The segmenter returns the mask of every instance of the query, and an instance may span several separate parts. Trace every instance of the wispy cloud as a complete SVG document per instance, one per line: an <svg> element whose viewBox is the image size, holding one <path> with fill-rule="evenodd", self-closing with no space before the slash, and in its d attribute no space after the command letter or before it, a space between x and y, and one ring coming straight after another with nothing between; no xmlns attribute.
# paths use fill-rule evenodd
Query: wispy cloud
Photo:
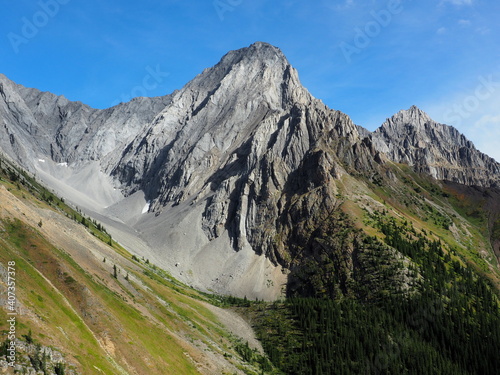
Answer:
<svg viewBox="0 0 500 375"><path fill-rule="evenodd" d="M446 27L442 27L440 28L435 32L439 35L443 35L447 33L447 29Z"/></svg>
<svg viewBox="0 0 500 375"><path fill-rule="evenodd" d="M480 27L476 29L476 32L482 35L486 35L490 33L490 28L486 27Z"/></svg>

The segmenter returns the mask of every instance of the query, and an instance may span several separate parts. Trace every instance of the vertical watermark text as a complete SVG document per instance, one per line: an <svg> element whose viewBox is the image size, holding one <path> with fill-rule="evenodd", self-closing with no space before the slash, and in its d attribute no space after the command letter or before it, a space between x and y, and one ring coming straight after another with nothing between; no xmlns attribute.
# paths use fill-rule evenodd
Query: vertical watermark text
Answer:
<svg viewBox="0 0 500 375"><path fill-rule="evenodd" d="M7 338L7 346L6 350L7 352L6 359L9 367L14 367L16 362L16 336L17 314L16 280L16 265L15 261L9 261L7 265L7 269L5 273L5 281L7 286L6 301L4 302L7 312L7 323L8 327Z"/></svg>

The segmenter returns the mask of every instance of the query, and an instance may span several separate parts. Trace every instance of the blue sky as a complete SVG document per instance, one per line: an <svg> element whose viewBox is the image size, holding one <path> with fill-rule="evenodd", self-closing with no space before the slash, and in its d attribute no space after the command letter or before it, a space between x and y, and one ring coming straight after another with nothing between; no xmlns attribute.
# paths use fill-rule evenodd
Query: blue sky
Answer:
<svg viewBox="0 0 500 375"><path fill-rule="evenodd" d="M455 126L477 145L479 149L500 160L500 4L498 0L260 0L145 0L141 1L51 0L19 0L4 2L0 25L0 72L18 83L78 100L97 108L105 108L138 95L158 96L180 88L204 69L213 65L228 51L247 46L256 41L264 41L280 47L298 72L302 82L314 96L324 101L329 107L345 111L356 123L373 130L393 114L414 104L426 111L437 121Z"/></svg>

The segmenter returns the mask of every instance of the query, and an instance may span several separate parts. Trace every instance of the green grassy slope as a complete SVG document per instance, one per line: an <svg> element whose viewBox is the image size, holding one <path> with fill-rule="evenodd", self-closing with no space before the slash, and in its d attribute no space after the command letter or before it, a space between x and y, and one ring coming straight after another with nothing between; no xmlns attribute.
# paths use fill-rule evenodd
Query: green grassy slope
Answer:
<svg viewBox="0 0 500 375"><path fill-rule="evenodd" d="M150 263L132 256L112 240L99 223L84 217L30 177L3 160L0 167L0 263L5 271L9 262L15 262L17 310L16 334L18 349L16 361L18 371L25 371L31 367L49 374L71 373L84 374L258 374L260 363L248 363L238 349L239 341L227 331L220 321L216 307L210 304L218 301L217 297L204 295L180 283ZM1 355L5 355L8 329L8 307L5 303L0 310ZM6 277L2 277L0 284L1 297L6 297ZM47 353L52 351L59 354L53 360ZM6 368L12 374L14 369Z"/></svg>

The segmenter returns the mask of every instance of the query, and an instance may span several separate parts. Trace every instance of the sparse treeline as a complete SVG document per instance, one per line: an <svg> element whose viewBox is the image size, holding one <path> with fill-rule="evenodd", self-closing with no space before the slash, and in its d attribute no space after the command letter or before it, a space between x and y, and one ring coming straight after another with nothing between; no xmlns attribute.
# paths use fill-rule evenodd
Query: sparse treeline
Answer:
<svg viewBox="0 0 500 375"><path fill-rule="evenodd" d="M83 225L88 229L90 233L109 245L113 247L113 240L111 235L102 224L89 217L85 217L81 210L77 207L73 208L68 205L62 197L58 197L52 192L36 181L35 177L23 170L14 166L0 158L0 178L13 185L19 190L24 190L36 198L46 203L50 206L60 211L66 216ZM40 219L38 226L41 228L43 223ZM22 197L25 197L24 192Z"/></svg>

